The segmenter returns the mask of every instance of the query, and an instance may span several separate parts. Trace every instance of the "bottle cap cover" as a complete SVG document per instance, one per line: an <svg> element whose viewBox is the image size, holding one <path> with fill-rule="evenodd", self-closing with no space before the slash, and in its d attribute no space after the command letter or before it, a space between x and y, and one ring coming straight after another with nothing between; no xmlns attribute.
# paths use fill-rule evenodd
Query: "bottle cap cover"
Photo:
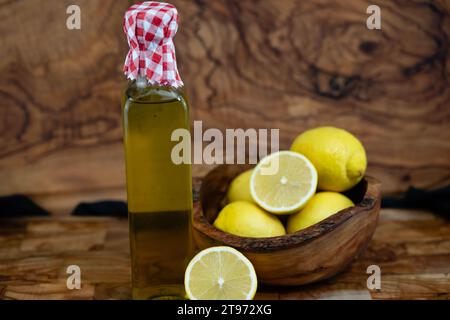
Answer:
<svg viewBox="0 0 450 320"><path fill-rule="evenodd" d="M126 35L130 49L125 60L124 73L129 79L134 80L141 76L146 76L150 84L177 87L183 86L183 83L179 75L176 61L175 48L173 40L178 28L178 14L177 10L173 5L166 3L150 1L146 1L132 6L126 11L124 19L124 31Z"/></svg>

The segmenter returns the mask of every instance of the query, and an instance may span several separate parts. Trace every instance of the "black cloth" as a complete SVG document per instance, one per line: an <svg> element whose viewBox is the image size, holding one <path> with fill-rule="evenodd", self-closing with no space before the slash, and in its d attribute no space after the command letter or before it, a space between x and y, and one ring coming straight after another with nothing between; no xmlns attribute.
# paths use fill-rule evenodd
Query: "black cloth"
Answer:
<svg viewBox="0 0 450 320"><path fill-rule="evenodd" d="M49 216L49 212L40 207L27 197L22 195L14 195L10 196L0 197L0 218L13 218L31 216Z"/></svg>
<svg viewBox="0 0 450 320"><path fill-rule="evenodd" d="M98 201L100 202L86 203L82 203L78 204L72 213L72 215L77 216L104 216L123 217L127 217L128 214L126 202L120 201Z"/></svg>
<svg viewBox="0 0 450 320"><path fill-rule="evenodd" d="M411 187L406 193L403 198L396 198L386 197L382 199L382 208L395 208L418 209L430 210L435 213L450 219L450 186L449 186L433 190L424 190Z"/></svg>

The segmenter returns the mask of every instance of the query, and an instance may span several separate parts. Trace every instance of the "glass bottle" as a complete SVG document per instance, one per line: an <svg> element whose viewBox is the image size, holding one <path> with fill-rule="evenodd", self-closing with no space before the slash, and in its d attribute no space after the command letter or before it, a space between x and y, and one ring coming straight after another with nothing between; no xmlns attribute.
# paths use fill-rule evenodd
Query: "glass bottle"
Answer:
<svg viewBox="0 0 450 320"><path fill-rule="evenodd" d="M140 77L136 80L131 82L125 93L123 116L129 219L132 269L132 291L133 299L151 299L184 298L184 271L192 255L191 233L192 193L191 166L187 164L174 164L171 158L172 149L178 143L171 141L172 132L177 129L190 129L188 104L181 90L173 87L148 85L146 77Z"/></svg>
<svg viewBox="0 0 450 320"><path fill-rule="evenodd" d="M173 5L161 2L147 1L132 5L125 13L124 29L130 48L124 66L124 72L131 81L125 93L123 111L124 138L131 251L132 279L132 294L134 299L185 299L184 282L184 271L193 253L191 240L192 194L191 164L186 163L177 164L179 159L172 159L172 151L179 141L172 141L172 133L181 129L189 131L190 127L188 104L182 91L183 83L178 73L173 38L178 30L178 11Z"/></svg>

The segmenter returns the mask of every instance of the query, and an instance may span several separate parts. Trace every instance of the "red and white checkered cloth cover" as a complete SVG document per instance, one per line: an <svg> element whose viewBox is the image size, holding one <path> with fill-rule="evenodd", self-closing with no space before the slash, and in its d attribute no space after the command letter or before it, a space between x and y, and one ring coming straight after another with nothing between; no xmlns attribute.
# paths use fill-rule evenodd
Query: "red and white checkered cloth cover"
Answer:
<svg viewBox="0 0 450 320"><path fill-rule="evenodd" d="M150 1L134 4L127 10L124 20L124 29L130 48L130 50L125 60L124 71L128 78L132 80L137 79L138 76L146 76L150 84L177 87L183 86L183 83L179 75L176 61L175 48L173 40L178 28L178 14L177 10L173 5L165 3Z"/></svg>

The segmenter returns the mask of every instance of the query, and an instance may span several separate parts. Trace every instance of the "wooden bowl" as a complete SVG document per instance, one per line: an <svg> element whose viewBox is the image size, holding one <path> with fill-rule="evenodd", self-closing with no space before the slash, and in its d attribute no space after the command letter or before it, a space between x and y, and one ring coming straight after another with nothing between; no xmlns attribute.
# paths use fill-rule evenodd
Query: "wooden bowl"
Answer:
<svg viewBox="0 0 450 320"><path fill-rule="evenodd" d="M228 166L224 165L212 170L203 180L200 191L200 200L194 207L193 232L195 243L201 249L221 245L234 247L243 253L253 263L260 283L275 285L289 286L306 284L332 277L347 267L353 259L363 252L367 246L376 228L379 212L381 199L380 194L380 182L367 176L356 186L346 194L357 206L341 211L315 225L296 233L283 236L267 238L249 238L237 236L223 232L212 225L214 221L223 206L228 187L233 178L251 167L247 166Z"/></svg>

